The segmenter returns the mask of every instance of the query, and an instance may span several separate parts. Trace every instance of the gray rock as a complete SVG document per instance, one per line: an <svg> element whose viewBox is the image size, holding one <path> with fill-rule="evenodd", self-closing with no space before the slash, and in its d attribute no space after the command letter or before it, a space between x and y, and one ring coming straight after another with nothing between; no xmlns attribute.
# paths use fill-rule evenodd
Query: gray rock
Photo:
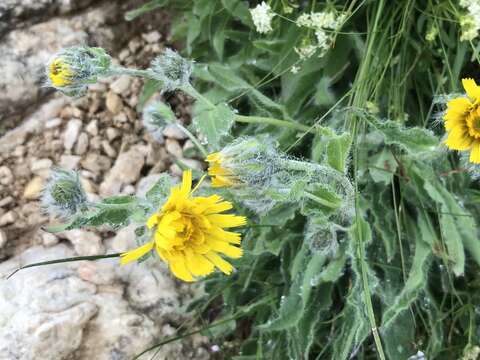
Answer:
<svg viewBox="0 0 480 360"><path fill-rule="evenodd" d="M179 314L180 298L173 279L157 259L144 263L119 266L118 259L106 259L95 262L82 262L54 265L22 270L7 281L0 281L0 359L52 360L63 359L97 359L101 360L130 359L162 338L173 335L174 329L168 325L171 321L183 321ZM20 266L32 263L74 256L73 250L62 244L47 248L36 246L0 264L0 279ZM158 359L174 359L199 358L190 356L189 339L163 347Z"/></svg>
<svg viewBox="0 0 480 360"><path fill-rule="evenodd" d="M59 240L54 234L46 232L43 232L41 235L42 243L44 246L49 247L53 246L57 244L58 244Z"/></svg>
<svg viewBox="0 0 480 360"><path fill-rule="evenodd" d="M13 174L9 167L5 166L1 166L0 169L0 184L7 185L12 183L13 181Z"/></svg>
<svg viewBox="0 0 480 360"><path fill-rule="evenodd" d="M76 253L81 256L98 255L104 254L105 250L102 244L100 236L92 232L84 230L74 229L75 230L64 231L61 235L71 242L73 245Z"/></svg>
<svg viewBox="0 0 480 360"><path fill-rule="evenodd" d="M18 215L15 211L11 210L0 217L0 226L3 226L8 225L13 223L18 219Z"/></svg>
<svg viewBox="0 0 480 360"><path fill-rule="evenodd" d="M105 156L94 153L89 153L86 158L81 161L81 164L83 168L92 172L95 174L99 174L102 171L108 170L111 166L111 162L109 158Z"/></svg>
<svg viewBox="0 0 480 360"><path fill-rule="evenodd" d="M123 107L123 103L121 99L118 95L113 92L108 92L106 98L106 106L109 111L113 114L116 115L120 113L122 111Z"/></svg>
<svg viewBox="0 0 480 360"><path fill-rule="evenodd" d="M6 244L8 239L6 234L5 231L4 231L0 229L0 249L4 248Z"/></svg>
<svg viewBox="0 0 480 360"><path fill-rule="evenodd" d="M117 79L110 85L110 89L115 93L119 95L126 95L130 88L131 83L131 79L129 76L123 75Z"/></svg>
<svg viewBox="0 0 480 360"><path fill-rule="evenodd" d="M163 131L163 135L168 138L171 138L179 140L183 140L187 138L185 134L179 127L174 124L168 124L164 129Z"/></svg>
<svg viewBox="0 0 480 360"><path fill-rule="evenodd" d="M66 151L70 151L73 147L77 140L82 126L82 121L78 119L73 119L68 122L68 123L65 131L63 136L64 140L64 147Z"/></svg>
<svg viewBox="0 0 480 360"><path fill-rule="evenodd" d="M78 168L81 158L80 156L72 155L65 155L65 154L61 156L59 163L59 167L70 170L78 169Z"/></svg>
<svg viewBox="0 0 480 360"><path fill-rule="evenodd" d="M175 140L170 138L166 140L165 149L166 147L167 152L177 158L181 158L183 156L183 152L182 148L178 142L178 141Z"/></svg>
<svg viewBox="0 0 480 360"><path fill-rule="evenodd" d="M36 160L32 162L30 168L33 174L38 174L44 171L44 170L48 170L52 167L53 163L51 159L46 158L42 159Z"/></svg>
<svg viewBox="0 0 480 360"><path fill-rule="evenodd" d="M82 132L78 137L77 142L75 148L75 153L78 155L82 155L86 153L88 149L89 141L88 135L84 132Z"/></svg>
<svg viewBox="0 0 480 360"><path fill-rule="evenodd" d="M94 136L98 135L98 121L96 120L92 120L85 128L85 129L90 135Z"/></svg>
<svg viewBox="0 0 480 360"><path fill-rule="evenodd" d="M113 166L105 177L104 181L100 186L100 194L103 196L109 196L119 192L120 188L124 185L132 184L139 179L145 161L145 157L143 147L139 146L134 146L129 150L119 155Z"/></svg>

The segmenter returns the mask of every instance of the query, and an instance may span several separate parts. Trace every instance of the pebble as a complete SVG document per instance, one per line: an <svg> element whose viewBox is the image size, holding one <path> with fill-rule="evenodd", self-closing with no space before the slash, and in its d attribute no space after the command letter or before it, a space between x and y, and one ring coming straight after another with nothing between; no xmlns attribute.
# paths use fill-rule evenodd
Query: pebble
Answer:
<svg viewBox="0 0 480 360"><path fill-rule="evenodd" d="M82 125L82 121L78 119L73 119L68 122L66 129L64 133L64 146L65 150L70 151L73 147L80 133L80 132Z"/></svg>
<svg viewBox="0 0 480 360"><path fill-rule="evenodd" d="M110 89L115 93L119 95L124 95L129 91L131 83L131 79L129 76L123 75L117 79L110 85Z"/></svg>
<svg viewBox="0 0 480 360"><path fill-rule="evenodd" d="M44 174L45 170L49 170L52 167L53 163L51 159L45 158L43 159L36 160L31 163L30 169L33 173L38 175L40 174Z"/></svg>
<svg viewBox="0 0 480 360"><path fill-rule="evenodd" d="M98 255L103 254L105 250L102 244L100 236L92 232L84 230L75 229L63 232L63 236L73 244L76 253L81 256Z"/></svg>
<svg viewBox="0 0 480 360"><path fill-rule="evenodd" d="M42 243L44 246L49 247L56 245L59 241L59 240L54 234L46 232L43 232L41 235Z"/></svg>
<svg viewBox="0 0 480 360"><path fill-rule="evenodd" d="M5 232L6 231L4 231L0 229L0 249L4 248L6 244L8 239L7 240L7 236Z"/></svg>
<svg viewBox="0 0 480 360"><path fill-rule="evenodd" d="M111 161L108 157L94 153L89 153L86 157L86 158L81 161L81 164L83 168L92 172L96 174L100 173L102 171L110 169L111 165Z"/></svg>
<svg viewBox="0 0 480 360"><path fill-rule="evenodd" d="M119 130L115 128L110 127L106 129L106 135L108 140L111 141L112 141L119 137L121 133L120 132Z"/></svg>
<svg viewBox="0 0 480 360"><path fill-rule="evenodd" d="M98 122L97 120L93 120L89 122L85 129L90 135L94 136L98 135Z"/></svg>
<svg viewBox="0 0 480 360"><path fill-rule="evenodd" d="M33 200L38 199L40 195L44 185L44 181L41 177L37 176L36 175L26 186L23 194L23 198L29 200Z"/></svg>
<svg viewBox="0 0 480 360"><path fill-rule="evenodd" d="M5 166L1 166L0 169L0 184L5 185L11 184L13 181L13 174L9 167Z"/></svg>
<svg viewBox="0 0 480 360"><path fill-rule="evenodd" d="M69 170L73 170L77 169L81 159L81 157L76 155L61 155L59 163L59 167Z"/></svg>
<svg viewBox="0 0 480 360"><path fill-rule="evenodd" d="M187 139L187 137L183 131L177 126L174 124L169 124L164 128L163 133L163 135L168 138L174 138L172 139L182 140Z"/></svg>
<svg viewBox="0 0 480 360"><path fill-rule="evenodd" d="M106 99L106 106L109 111L113 114L116 115L120 113L123 108L123 104L121 99L118 95L111 91L110 90L107 94Z"/></svg>
<svg viewBox="0 0 480 360"><path fill-rule="evenodd" d="M45 128L47 129L51 129L59 127L62 123L62 119L60 118L55 118L50 120L45 123Z"/></svg>
<svg viewBox="0 0 480 360"><path fill-rule="evenodd" d="M183 155L182 147L179 144L176 140L168 138L166 141L165 147L168 153L169 153L175 157L177 158L181 158Z"/></svg>
<svg viewBox="0 0 480 360"><path fill-rule="evenodd" d="M0 208L6 207L8 205L14 202L14 198L12 196L8 196L0 200Z"/></svg>
<svg viewBox="0 0 480 360"><path fill-rule="evenodd" d="M125 61L123 60L127 59L130 54L130 53L128 49L123 49L123 51L122 49L118 55L118 59L121 61Z"/></svg>
<svg viewBox="0 0 480 360"><path fill-rule="evenodd" d="M88 133L83 132L79 135L75 148L75 153L78 155L82 155L86 153L88 149L89 142L89 138L87 134Z"/></svg>
<svg viewBox="0 0 480 360"><path fill-rule="evenodd" d="M0 226L3 226L14 223L18 218L18 216L16 212L12 210L6 213L0 217Z"/></svg>
<svg viewBox="0 0 480 360"><path fill-rule="evenodd" d="M139 39L133 39L128 43L128 47L131 53L135 53L142 45L142 44Z"/></svg>
<svg viewBox="0 0 480 360"><path fill-rule="evenodd" d="M101 144L102 144L102 148L107 155L108 156L111 158L115 158L117 154L116 150L110 145L109 141L105 140L103 140Z"/></svg>
<svg viewBox="0 0 480 360"><path fill-rule="evenodd" d="M157 31L153 31L145 34L142 34L143 39L149 43L157 43L161 38L161 34Z"/></svg>
<svg viewBox="0 0 480 360"><path fill-rule="evenodd" d="M193 159L180 159L178 160L186 166L192 169L201 171L204 167L204 164L200 161Z"/></svg>
<svg viewBox="0 0 480 360"><path fill-rule="evenodd" d="M16 157L20 157L21 159L24 155L26 151L26 149L24 145L19 145L21 146L18 146L14 149L13 154Z"/></svg>

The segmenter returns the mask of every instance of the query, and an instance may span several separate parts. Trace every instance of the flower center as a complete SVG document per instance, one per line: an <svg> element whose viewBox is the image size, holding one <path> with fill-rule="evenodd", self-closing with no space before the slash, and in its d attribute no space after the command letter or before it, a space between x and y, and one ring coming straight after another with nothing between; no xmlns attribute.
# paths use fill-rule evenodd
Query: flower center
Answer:
<svg viewBox="0 0 480 360"><path fill-rule="evenodd" d="M469 135L477 139L480 139L480 107L476 106L468 113L466 121Z"/></svg>

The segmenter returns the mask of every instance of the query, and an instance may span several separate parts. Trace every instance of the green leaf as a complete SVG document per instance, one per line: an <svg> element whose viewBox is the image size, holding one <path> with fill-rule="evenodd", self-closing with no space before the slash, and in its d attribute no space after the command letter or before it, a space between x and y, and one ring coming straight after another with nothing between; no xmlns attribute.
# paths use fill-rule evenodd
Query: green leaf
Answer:
<svg viewBox="0 0 480 360"><path fill-rule="evenodd" d="M138 105L137 106L137 111L140 112L142 111L147 101L157 92L162 88L163 83L161 81L149 79L144 82L142 91L139 97Z"/></svg>
<svg viewBox="0 0 480 360"><path fill-rule="evenodd" d="M149 200L155 207L159 207L165 200L169 196L170 190L173 184L172 179L168 174L162 173L156 183L147 191L146 196L147 200Z"/></svg>
<svg viewBox="0 0 480 360"><path fill-rule="evenodd" d="M408 309L420 292L427 284L427 278L430 261L429 262L432 252L430 245L435 236L431 231L422 215L418 216L419 224L419 228L414 237L415 241L415 253L409 274L405 285L394 301L385 311L382 318L382 327L387 328L394 326L396 318L404 311ZM410 220L409 224L413 229L415 224Z"/></svg>
<svg viewBox="0 0 480 360"><path fill-rule="evenodd" d="M417 127L405 128L400 123L389 120L380 121L375 117L371 115L364 116L364 118L367 122L383 134L386 144L393 144L398 146L413 155L416 155L421 152L432 151L438 144L438 140L431 131Z"/></svg>
<svg viewBox="0 0 480 360"><path fill-rule="evenodd" d="M152 11L158 8L165 6L168 2L168 0L153 0L148 2L140 7L134 10L130 11L125 14L125 18L128 22L144 14Z"/></svg>
<svg viewBox="0 0 480 360"><path fill-rule="evenodd" d="M340 135L329 139L328 138L327 149L327 161L330 166L340 172L345 173L346 169L346 165L350 149L352 139L350 133L344 133Z"/></svg>
<svg viewBox="0 0 480 360"><path fill-rule="evenodd" d="M231 127L234 121L234 112L225 104L220 104L213 107L201 101L196 101L193 111L193 124L200 133L205 136L209 144L215 149L219 148L222 137L228 134Z"/></svg>
<svg viewBox="0 0 480 360"><path fill-rule="evenodd" d="M393 155L391 150L387 148L388 149L382 149L382 151L369 159L369 163L368 168L370 175L374 182L381 183L385 185L390 184L396 171L398 164Z"/></svg>

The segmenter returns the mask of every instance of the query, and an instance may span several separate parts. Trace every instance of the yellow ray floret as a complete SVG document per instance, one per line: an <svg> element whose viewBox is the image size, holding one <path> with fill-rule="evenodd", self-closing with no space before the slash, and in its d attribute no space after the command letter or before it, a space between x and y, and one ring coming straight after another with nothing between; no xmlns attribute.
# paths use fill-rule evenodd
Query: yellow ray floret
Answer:
<svg viewBox="0 0 480 360"><path fill-rule="evenodd" d="M222 154L217 152L207 155L206 161L209 163L208 174L212 179L212 187L229 187L235 185L236 181L236 178L232 171L222 166Z"/></svg>
<svg viewBox="0 0 480 360"><path fill-rule="evenodd" d="M49 66L49 71L48 75L53 85L57 87L64 87L70 85L72 82L72 78L74 74L72 70L68 64L64 62L61 58L57 58L52 61Z"/></svg>
<svg viewBox="0 0 480 360"><path fill-rule="evenodd" d="M169 197L160 210L149 218L146 225L149 229L155 229L152 239L147 243L135 249L121 255L121 264L125 264L138 259L154 249L160 258L166 262L174 275L183 281L195 281L200 277L210 274L217 268L225 274L231 274L233 266L219 255L221 254L234 259L242 256L242 250L240 246L241 234L224 229L245 225L246 221L245 217L232 214L223 214L223 212L229 210L233 207L231 203L223 200L220 196L214 195L207 197L194 197L192 187L192 171L184 171L181 185L172 188Z"/></svg>
<svg viewBox="0 0 480 360"><path fill-rule="evenodd" d="M444 116L444 124L445 128L448 133L445 142L446 146L451 150L470 151L470 162L480 164L480 87L476 84L475 80L467 78L462 80L462 84L465 90L467 97L462 97L456 98L448 102L447 106L447 110Z"/></svg>

